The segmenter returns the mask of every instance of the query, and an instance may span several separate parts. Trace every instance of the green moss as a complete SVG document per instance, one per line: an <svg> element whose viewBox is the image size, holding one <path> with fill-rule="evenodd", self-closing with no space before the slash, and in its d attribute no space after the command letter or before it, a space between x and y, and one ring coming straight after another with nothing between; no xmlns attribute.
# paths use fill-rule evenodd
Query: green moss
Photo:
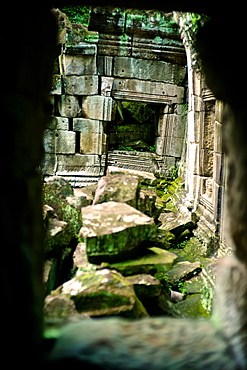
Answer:
<svg viewBox="0 0 247 370"><path fill-rule="evenodd" d="M79 313L84 312L92 311L103 310L110 308L118 307L122 306L126 306L130 305L130 302L128 298L116 294L105 292L100 291L98 292L90 293L82 295L78 295L73 297L72 298L75 304L76 308Z"/></svg>
<svg viewBox="0 0 247 370"><path fill-rule="evenodd" d="M202 317L209 318L210 316L209 314L203 306L202 303L200 294L195 294L191 295L188 295L185 300L176 304L176 306L183 316L183 317L188 318L195 318Z"/></svg>

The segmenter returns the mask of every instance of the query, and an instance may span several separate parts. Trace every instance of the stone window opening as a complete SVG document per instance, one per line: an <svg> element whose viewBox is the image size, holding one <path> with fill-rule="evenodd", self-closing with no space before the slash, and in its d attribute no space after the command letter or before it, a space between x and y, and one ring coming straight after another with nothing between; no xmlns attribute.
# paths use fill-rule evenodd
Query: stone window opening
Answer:
<svg viewBox="0 0 247 370"><path fill-rule="evenodd" d="M118 150L156 153L156 144L157 128L159 113L159 104L150 104L137 101L124 101L118 100L117 105L117 112L115 121L110 124L109 131L109 150Z"/></svg>

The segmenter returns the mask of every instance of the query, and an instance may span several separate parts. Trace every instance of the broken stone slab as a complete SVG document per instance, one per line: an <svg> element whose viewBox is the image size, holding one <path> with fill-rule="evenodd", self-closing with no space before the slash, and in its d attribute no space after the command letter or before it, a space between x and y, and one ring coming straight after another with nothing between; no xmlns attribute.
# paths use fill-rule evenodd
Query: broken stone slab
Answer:
<svg viewBox="0 0 247 370"><path fill-rule="evenodd" d="M105 202L112 201L126 203L130 205L135 208L138 208L138 201L140 189L139 178L132 175L124 174L126 175L118 174L108 175L103 177L99 180L95 194L95 198L93 204L97 204Z"/></svg>
<svg viewBox="0 0 247 370"><path fill-rule="evenodd" d="M158 272L165 273L171 269L174 263L177 258L177 255L171 252L155 247L147 248L147 252L144 256L138 257L132 260L128 260L121 262L111 264L110 267L120 272L123 276L128 276L140 274L154 274Z"/></svg>
<svg viewBox="0 0 247 370"><path fill-rule="evenodd" d="M83 226L80 231L79 237L85 240L89 262L93 263L110 262L115 262L123 260L134 255L141 249L145 248L143 244L152 240L156 237L156 227L153 219L147 216L129 205L125 203L115 202L114 201L103 203L82 208L82 220Z"/></svg>
<svg viewBox="0 0 247 370"><path fill-rule="evenodd" d="M142 171L133 170L121 168L113 166L108 166L107 170L107 174L127 174L139 177L141 184L145 185L154 186L156 185L157 181L157 179L153 173Z"/></svg>
<svg viewBox="0 0 247 370"><path fill-rule="evenodd" d="M159 228L163 230L171 231L177 229L178 227L192 223L192 216L190 211L185 207L186 209L182 212L176 212L178 213L171 212L165 213L161 213L158 219L161 223L162 224Z"/></svg>
<svg viewBox="0 0 247 370"><path fill-rule="evenodd" d="M167 272L165 279L166 281L168 280L170 284L175 285L188 279L189 279L197 274L201 271L201 266L200 262L197 262L191 263L187 261L182 261L184 262L178 262L171 270Z"/></svg>
<svg viewBox="0 0 247 370"><path fill-rule="evenodd" d="M136 299L134 289L122 275L115 271L107 269L103 269L94 272L82 273L63 284L56 292L70 299L75 305L77 312L82 313L86 313L90 316L114 315L124 311L128 311L132 310Z"/></svg>
<svg viewBox="0 0 247 370"><path fill-rule="evenodd" d="M82 242L78 243L73 255L74 267L78 268L82 268L84 269L89 267L89 265L86 250L86 244Z"/></svg>
<svg viewBox="0 0 247 370"><path fill-rule="evenodd" d="M126 280L132 285L133 285L137 296L140 298L145 297L151 297L158 296L161 292L161 283L155 278L151 275L147 274L137 274L139 275L135 275L127 277L126 276Z"/></svg>
<svg viewBox="0 0 247 370"><path fill-rule="evenodd" d="M44 311L44 317L45 321L57 321L55 322L64 320L63 321L73 317L73 318L78 316L78 314L75 308L75 305L73 301L66 297L61 295L49 295L45 298Z"/></svg>

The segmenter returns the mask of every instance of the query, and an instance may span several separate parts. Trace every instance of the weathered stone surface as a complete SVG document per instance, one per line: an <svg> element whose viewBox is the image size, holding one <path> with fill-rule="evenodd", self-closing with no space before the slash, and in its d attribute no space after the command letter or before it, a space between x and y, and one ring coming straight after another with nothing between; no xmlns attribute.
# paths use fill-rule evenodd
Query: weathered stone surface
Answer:
<svg viewBox="0 0 247 370"><path fill-rule="evenodd" d="M156 190L152 188L148 188L146 189L142 188L139 195L137 209L151 217L154 217L156 214L156 208L155 204L156 200Z"/></svg>
<svg viewBox="0 0 247 370"><path fill-rule="evenodd" d="M109 202L83 208L82 209L82 220L83 226L80 231L80 237L84 239L86 244L88 257L90 262L97 263L111 261L111 262L122 260L127 256L136 253L136 251L140 249L142 243L152 240L156 234L156 228L153 219L145 215L127 204L118 202Z"/></svg>
<svg viewBox="0 0 247 370"><path fill-rule="evenodd" d="M116 104L112 98L98 95L94 95L96 96L90 96L86 97L83 101L82 108L83 114L85 118L89 118L97 120L110 121L114 120L116 111Z"/></svg>
<svg viewBox="0 0 247 370"><path fill-rule="evenodd" d="M150 185L155 186L157 182L157 179L153 173L152 173L141 171L132 170L128 169L120 168L113 166L108 166L107 172L109 173L107 174L127 174L139 177L141 184L146 185Z"/></svg>
<svg viewBox="0 0 247 370"><path fill-rule="evenodd" d="M45 130L44 139L44 149L46 153L67 154L75 154L75 150L76 136L75 132L70 131L56 130Z"/></svg>
<svg viewBox="0 0 247 370"><path fill-rule="evenodd" d="M106 141L107 139L106 134L102 133L102 134L91 132L82 132L80 135L80 153L84 154L93 155L98 154L96 155L101 155L105 153L106 153Z"/></svg>
<svg viewBox="0 0 247 370"><path fill-rule="evenodd" d="M96 59L97 58L93 55L82 55L84 54L77 55L73 55L63 54L63 66L65 73L65 75L69 76L74 75L80 76L97 74Z"/></svg>
<svg viewBox="0 0 247 370"><path fill-rule="evenodd" d="M121 273L125 276L128 276L138 274L153 274L157 272L165 272L171 269L174 262L177 258L177 255L171 252L166 251L156 247L151 247L153 248L148 248L147 253L143 256L135 258L136 259L111 264L111 267L115 269Z"/></svg>
<svg viewBox="0 0 247 370"><path fill-rule="evenodd" d="M61 116L70 118L75 117L76 117L80 109L78 97L71 95L61 95L60 100L58 103L58 110Z"/></svg>
<svg viewBox="0 0 247 370"><path fill-rule="evenodd" d="M49 179L43 186L43 200L44 204L47 204L53 208L59 220L62 220L68 223L66 230L66 233L62 233L61 236L59 234L59 241L56 241L56 246L58 243L60 247L68 245L72 238L77 236L82 224L81 222L80 209L77 209L73 204L72 206L66 198L74 195L72 186L65 180L60 177L54 176ZM52 244L48 247L52 249ZM47 242L49 244L49 238Z"/></svg>
<svg viewBox="0 0 247 370"><path fill-rule="evenodd" d="M64 84L65 94L72 95L97 95L98 93L98 76L96 75L91 75L87 76L65 76L63 79Z"/></svg>
<svg viewBox="0 0 247 370"><path fill-rule="evenodd" d="M69 122L68 118L64 117L58 117L56 116L52 118L48 124L47 128L49 129L56 130L62 130L67 131L69 128Z"/></svg>
<svg viewBox="0 0 247 370"><path fill-rule="evenodd" d="M103 124L101 121L93 119L83 118L74 118L73 121L73 130L85 133L95 133L102 134L103 132Z"/></svg>
<svg viewBox="0 0 247 370"><path fill-rule="evenodd" d="M181 315L185 318L193 318L206 317L210 317L209 313L206 310L202 305L201 296L200 294L195 294L187 296L186 300L177 303L176 306L181 313Z"/></svg>
<svg viewBox="0 0 247 370"><path fill-rule="evenodd" d="M138 203L139 193L140 189L139 178L131 175L121 175L115 174L117 175L110 175L102 177L99 181L95 194L94 204L97 204L110 201L114 201L119 202L126 203L130 205L135 208L138 208Z"/></svg>
<svg viewBox="0 0 247 370"><path fill-rule="evenodd" d="M170 283L174 285L179 282L184 281L201 271L201 266L200 262L197 262L191 263L187 261L182 261L184 262L179 262L169 271L168 272L166 276Z"/></svg>
<svg viewBox="0 0 247 370"><path fill-rule="evenodd" d="M183 87L161 82L155 82L143 80L134 79L114 78L112 96L118 98L124 99L126 98L129 100L151 102L157 102L157 100L161 103L170 103L168 104L177 103L182 103L184 94L184 89Z"/></svg>
<svg viewBox="0 0 247 370"><path fill-rule="evenodd" d="M78 243L73 255L74 266L78 268L87 268L89 265L87 256L86 251L86 244L82 242L81 242L79 243Z"/></svg>
<svg viewBox="0 0 247 370"><path fill-rule="evenodd" d="M59 290L61 294L71 299L75 303L76 309L79 313L84 312L91 316L97 316L114 314L118 314L123 311L128 311L134 308L133 307L135 302L135 295L133 287L117 272L109 269L105 269L94 272L82 273L62 285L62 286Z"/></svg>
<svg viewBox="0 0 247 370"><path fill-rule="evenodd" d="M170 231L187 224L192 223L192 216L191 214L185 206L184 208L184 212L179 212L175 213L173 212L163 213L159 216L159 220L162 224L159 229Z"/></svg>
<svg viewBox="0 0 247 370"><path fill-rule="evenodd" d="M77 315L74 302L68 298L64 296L60 295L49 295L45 298L44 311L44 317L46 321L48 321L67 320L72 317L76 317Z"/></svg>
<svg viewBox="0 0 247 370"><path fill-rule="evenodd" d="M144 80L157 81L179 85L184 80L186 71L185 67L161 61L147 60L128 57L115 57L114 60L114 71L113 69L114 76L124 78L135 78L140 80Z"/></svg>
<svg viewBox="0 0 247 370"><path fill-rule="evenodd" d="M151 297L158 296L161 292L161 286L160 282L151 275L147 274L137 274L139 275L135 275L127 277L126 276L126 280L132 285L133 285L137 296L140 298L145 297Z"/></svg>

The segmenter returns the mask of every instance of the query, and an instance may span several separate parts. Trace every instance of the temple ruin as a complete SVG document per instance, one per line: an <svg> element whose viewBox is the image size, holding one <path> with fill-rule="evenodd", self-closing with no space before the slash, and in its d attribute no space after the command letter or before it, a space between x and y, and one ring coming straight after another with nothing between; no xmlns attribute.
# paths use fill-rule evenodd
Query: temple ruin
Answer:
<svg viewBox="0 0 247 370"><path fill-rule="evenodd" d="M191 30L186 27L186 17L176 13L167 13L159 11L128 11L122 8L92 8L88 32L81 25L65 24L66 37L60 38L60 46L54 72L54 83L50 98L52 106L52 119L45 132L44 141L45 154L42 166L44 179L54 175L62 176L75 187L79 187L94 183L106 172L107 166L113 166L152 172L159 176L168 177L175 169L184 177L186 193L186 205L199 219L196 237L214 248L219 248L220 254L229 253L225 240L225 219L224 200L225 184L224 157L222 147L221 129L223 104L215 98L211 91L207 88L204 77L198 65L196 53L191 42ZM135 109L148 109L152 112L146 121L141 123L134 120L125 106Z"/></svg>

